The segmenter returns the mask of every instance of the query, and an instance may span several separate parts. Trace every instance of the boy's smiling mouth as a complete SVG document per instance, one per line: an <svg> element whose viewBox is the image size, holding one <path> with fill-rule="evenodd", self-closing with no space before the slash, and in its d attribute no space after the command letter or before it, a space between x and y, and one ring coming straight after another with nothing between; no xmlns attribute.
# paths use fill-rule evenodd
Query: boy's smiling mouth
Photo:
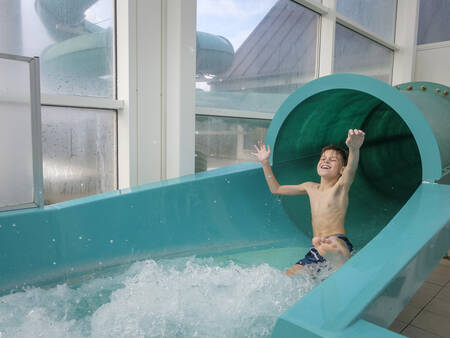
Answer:
<svg viewBox="0 0 450 338"><path fill-rule="evenodd" d="M319 167L322 169L331 169L331 166L326 164L324 164Z"/></svg>

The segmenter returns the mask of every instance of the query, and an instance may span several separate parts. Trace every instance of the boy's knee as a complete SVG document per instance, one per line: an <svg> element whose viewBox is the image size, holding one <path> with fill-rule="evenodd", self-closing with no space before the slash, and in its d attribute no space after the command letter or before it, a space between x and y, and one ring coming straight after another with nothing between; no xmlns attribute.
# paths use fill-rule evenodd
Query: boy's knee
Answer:
<svg viewBox="0 0 450 338"><path fill-rule="evenodd" d="M317 248L320 244L320 237L313 237L312 240L312 245Z"/></svg>
<svg viewBox="0 0 450 338"><path fill-rule="evenodd" d="M293 276L299 271L304 268L303 267L303 266L299 264L295 264L290 268L285 271L285 274L288 276Z"/></svg>

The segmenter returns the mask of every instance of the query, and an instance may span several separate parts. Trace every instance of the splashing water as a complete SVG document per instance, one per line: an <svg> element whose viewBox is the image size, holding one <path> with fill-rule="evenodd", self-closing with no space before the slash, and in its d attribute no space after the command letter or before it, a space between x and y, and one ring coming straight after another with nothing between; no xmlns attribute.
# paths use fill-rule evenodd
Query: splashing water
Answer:
<svg viewBox="0 0 450 338"><path fill-rule="evenodd" d="M219 263L211 258L205 259L191 257L157 262L150 260L134 263L126 272L119 275L93 279L77 287L71 287L66 284L57 286L50 289L32 288L0 298L0 337L196 337L262 337L270 335L277 318L281 314L308 292L331 272L327 269L312 273L306 269L294 277L288 277L281 271L266 264L248 267L241 266L231 262Z"/></svg>

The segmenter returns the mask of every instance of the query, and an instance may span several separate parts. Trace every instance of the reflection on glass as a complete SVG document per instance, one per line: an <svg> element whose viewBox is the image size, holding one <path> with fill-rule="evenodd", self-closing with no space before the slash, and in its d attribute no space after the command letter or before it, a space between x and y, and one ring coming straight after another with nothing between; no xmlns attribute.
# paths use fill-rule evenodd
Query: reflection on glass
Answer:
<svg viewBox="0 0 450 338"><path fill-rule="evenodd" d="M113 73L114 65L113 56L114 0L79 0L75 1L35 0L1 0L0 5L0 13L8 13L8 15L0 15L0 52L19 55L32 56L40 56L41 70L41 89L43 93L78 95L108 97L114 97Z"/></svg>
<svg viewBox="0 0 450 338"><path fill-rule="evenodd" d="M419 22L417 44L424 44L445 41L450 41L450 0L432 0L424 1L420 1Z"/></svg>
<svg viewBox="0 0 450 338"><path fill-rule="evenodd" d="M287 96L304 84L315 78L316 64L317 29L319 15L293 1L287 0L269 0L229 1L197 0L197 48L196 113L208 115L214 114L238 116L244 114L249 117L254 113L268 113L268 118L276 111ZM235 142L234 137L228 138L224 136L217 138L224 142ZM223 149L230 147L234 149L235 144L222 144Z"/></svg>
<svg viewBox="0 0 450 338"><path fill-rule="evenodd" d="M221 92L233 92L238 94L237 98L241 101L245 93L283 94L287 95L300 86L314 78L315 70L315 64L317 25L318 15L294 2L289 0L269 1L261 1L257 0L241 2L234 12L226 8L217 8L217 2L212 0L199 0L198 19L198 31L207 30L205 37L199 36L200 44L198 54L206 64L217 64L216 69L209 67L204 71L205 66L197 61L197 88L209 93L219 102ZM222 4L231 4L226 1Z"/></svg>
<svg viewBox="0 0 450 338"><path fill-rule="evenodd" d="M249 161L255 161L255 157L251 153L255 151L254 146L258 140L264 140L266 135L270 120L236 118L196 115L196 148L195 171L198 172Z"/></svg>
<svg viewBox="0 0 450 338"><path fill-rule="evenodd" d="M337 11L341 14L365 27L388 41L393 42L394 40L395 23L397 0L337 0Z"/></svg>
<svg viewBox="0 0 450 338"><path fill-rule="evenodd" d="M28 62L0 59L0 152L1 156L0 165L0 208L16 206L34 202L33 160L32 147L31 114L30 91L30 75Z"/></svg>
<svg viewBox="0 0 450 338"><path fill-rule="evenodd" d="M80 109L70 108L42 107L43 170L44 176L44 192L45 204L53 203L108 191L116 189L117 175L117 168L116 112L107 110Z"/></svg>
<svg viewBox="0 0 450 338"><path fill-rule="evenodd" d="M334 61L334 73L340 73L345 72L361 74L371 76L387 83L391 83L393 56L393 52L381 45L341 25L337 24L336 31Z"/></svg>

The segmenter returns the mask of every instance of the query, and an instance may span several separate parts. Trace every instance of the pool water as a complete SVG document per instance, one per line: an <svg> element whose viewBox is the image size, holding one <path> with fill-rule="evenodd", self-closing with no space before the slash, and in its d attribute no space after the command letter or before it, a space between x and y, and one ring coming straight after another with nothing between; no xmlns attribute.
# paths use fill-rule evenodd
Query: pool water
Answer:
<svg viewBox="0 0 450 338"><path fill-rule="evenodd" d="M0 337L215 337L269 337L278 317L333 271L322 268L319 272L308 269L293 277L285 276L283 269L297 260L299 251L304 253L305 248L279 248L225 255L212 258L187 257L155 261L151 260L136 262L121 272L86 280L80 284L63 284L48 288L32 288L0 298Z"/></svg>

